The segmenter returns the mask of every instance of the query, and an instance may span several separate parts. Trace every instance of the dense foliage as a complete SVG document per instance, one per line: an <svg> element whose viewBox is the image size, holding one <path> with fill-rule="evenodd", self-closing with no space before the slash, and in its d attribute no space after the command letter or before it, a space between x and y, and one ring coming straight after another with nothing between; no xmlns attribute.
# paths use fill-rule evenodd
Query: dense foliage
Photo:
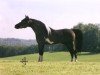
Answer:
<svg viewBox="0 0 100 75"><path fill-rule="evenodd" d="M82 30L83 34L83 51L87 51L95 53L93 52L100 52L100 29L99 24L90 24L92 23L87 24L79 23L79 24L74 27L74 28Z"/></svg>
<svg viewBox="0 0 100 75"><path fill-rule="evenodd" d="M21 47L15 46L0 46L0 57L14 56L16 55L29 54L36 52L38 51L35 51L35 46L25 46L27 47L23 46L22 47L20 46Z"/></svg>
<svg viewBox="0 0 100 75"><path fill-rule="evenodd" d="M7 46L3 45L5 46L0 46L0 57L14 56L17 55L29 54L33 54L38 52L38 45L24 46ZM56 44L58 45L49 45L45 46L44 51L45 51L48 52L46 51L52 52L56 51L60 51L64 50L62 51L66 50L66 47L62 45Z"/></svg>

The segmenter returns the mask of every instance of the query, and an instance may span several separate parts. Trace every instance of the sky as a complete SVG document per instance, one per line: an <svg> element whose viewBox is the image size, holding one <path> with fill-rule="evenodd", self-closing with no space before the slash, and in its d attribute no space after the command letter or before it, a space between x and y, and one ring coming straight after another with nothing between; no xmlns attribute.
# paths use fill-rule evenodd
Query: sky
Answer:
<svg viewBox="0 0 100 75"><path fill-rule="evenodd" d="M45 25L50 27L54 29L56 29L71 28L81 22L84 23L91 23L96 24L94 23L100 24L100 0L0 0L0 38L12 38L29 39L35 39L35 34L31 28L19 29L15 29L14 26L24 18L25 18L25 15L27 15L31 18L36 19L41 21L46 24Z"/></svg>

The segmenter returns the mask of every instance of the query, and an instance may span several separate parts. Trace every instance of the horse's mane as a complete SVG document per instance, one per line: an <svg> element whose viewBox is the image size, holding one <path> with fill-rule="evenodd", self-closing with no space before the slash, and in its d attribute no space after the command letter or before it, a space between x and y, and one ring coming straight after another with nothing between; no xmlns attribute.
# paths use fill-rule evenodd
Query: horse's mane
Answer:
<svg viewBox="0 0 100 75"><path fill-rule="evenodd" d="M34 22L36 27L37 25L37 30L38 28L41 32L42 33L47 37L48 37L48 32L46 28L46 25L42 22L38 20L34 19L29 19L33 21L33 24Z"/></svg>

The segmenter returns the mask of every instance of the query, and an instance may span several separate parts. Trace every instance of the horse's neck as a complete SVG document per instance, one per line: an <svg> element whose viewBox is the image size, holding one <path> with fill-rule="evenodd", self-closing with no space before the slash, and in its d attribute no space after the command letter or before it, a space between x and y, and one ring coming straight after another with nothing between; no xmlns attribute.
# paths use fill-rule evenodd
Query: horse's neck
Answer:
<svg viewBox="0 0 100 75"><path fill-rule="evenodd" d="M35 20L35 26L34 24L32 25L31 26L31 27L34 31L37 37L38 36L46 36L47 38L47 31L45 25L45 24L40 21Z"/></svg>

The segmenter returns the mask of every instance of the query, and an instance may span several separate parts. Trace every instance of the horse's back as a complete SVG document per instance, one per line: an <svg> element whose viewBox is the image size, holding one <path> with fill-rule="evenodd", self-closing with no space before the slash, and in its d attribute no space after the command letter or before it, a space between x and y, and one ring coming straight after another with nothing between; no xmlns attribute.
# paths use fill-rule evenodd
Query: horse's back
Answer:
<svg viewBox="0 0 100 75"><path fill-rule="evenodd" d="M74 32L70 29L59 29L61 30L56 30L52 33L55 34L56 40L59 40L57 41L65 43L75 40L75 36Z"/></svg>
<svg viewBox="0 0 100 75"><path fill-rule="evenodd" d="M66 38L73 39L74 41L75 37L75 33L71 30L73 29L63 29L62 32L63 30L63 34Z"/></svg>

